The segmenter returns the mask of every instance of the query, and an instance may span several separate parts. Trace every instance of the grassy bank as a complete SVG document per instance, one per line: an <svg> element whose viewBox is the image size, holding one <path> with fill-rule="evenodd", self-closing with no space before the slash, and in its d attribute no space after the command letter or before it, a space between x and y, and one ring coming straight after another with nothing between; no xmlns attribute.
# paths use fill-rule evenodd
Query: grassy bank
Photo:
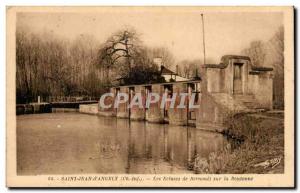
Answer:
<svg viewBox="0 0 300 193"><path fill-rule="evenodd" d="M229 129L224 134L234 140L231 146L224 147L222 151L212 153L206 161L200 158L196 158L195 163L195 167L196 173L218 173L225 174L262 173L284 173L284 131L283 114L277 114L262 113L258 114L239 115L228 118L227 123Z"/></svg>
<svg viewBox="0 0 300 193"><path fill-rule="evenodd" d="M243 115L236 117L233 119L229 119L228 123L229 129L226 134L235 138L242 140L242 142L229 156L226 165L223 169L222 173L284 173L284 129L283 114L274 114L260 113L262 114Z"/></svg>

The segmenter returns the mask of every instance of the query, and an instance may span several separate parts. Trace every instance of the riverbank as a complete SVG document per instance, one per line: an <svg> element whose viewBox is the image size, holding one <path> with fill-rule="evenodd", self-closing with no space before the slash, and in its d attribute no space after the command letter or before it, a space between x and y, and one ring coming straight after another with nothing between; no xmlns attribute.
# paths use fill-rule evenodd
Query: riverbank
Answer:
<svg viewBox="0 0 300 193"><path fill-rule="evenodd" d="M280 113L265 113L241 115L228 120L228 131L224 134L238 139L239 147L237 148L225 158L226 164L220 171L220 173L282 173L284 172L284 114L279 112Z"/></svg>
<svg viewBox="0 0 300 193"><path fill-rule="evenodd" d="M284 173L284 124L283 113L257 113L253 114L236 115L227 120L228 130L223 133L228 139L232 141L231 145L227 145L220 151L211 153L208 159L199 156L195 158L193 169L196 173L231 174L245 174L253 173L257 174L276 173Z"/></svg>

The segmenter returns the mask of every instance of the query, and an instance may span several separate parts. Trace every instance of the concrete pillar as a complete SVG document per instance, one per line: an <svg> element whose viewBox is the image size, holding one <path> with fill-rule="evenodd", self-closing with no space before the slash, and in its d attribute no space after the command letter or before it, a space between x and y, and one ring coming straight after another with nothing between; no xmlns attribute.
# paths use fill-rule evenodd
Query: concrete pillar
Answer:
<svg viewBox="0 0 300 193"><path fill-rule="evenodd" d="M116 92L117 88L110 88L110 93L114 94L113 95L112 97L110 96L106 97L104 101L104 104L107 105L111 105L110 108L105 108L101 107L100 103L100 99L99 101L98 108L98 114L104 116L116 116L116 109L114 107L114 102L116 94Z"/></svg>
<svg viewBox="0 0 300 193"><path fill-rule="evenodd" d="M149 109L147 111L147 120L148 122L159 123L163 123L164 121L163 113L163 109L160 108L161 100L161 98L160 99L158 102L150 104ZM164 92L163 86L159 84L155 84L151 86L151 92L160 94L161 97Z"/></svg>
<svg viewBox="0 0 300 193"><path fill-rule="evenodd" d="M167 159L168 157L168 128L166 127L164 127L164 136L163 134L164 138L163 136L164 140L163 138L164 144L164 158Z"/></svg>
<svg viewBox="0 0 300 193"><path fill-rule="evenodd" d="M116 116L119 118L129 118L129 108L128 110L129 101L125 102L127 103L123 103L119 104L117 111L117 112ZM120 93L126 93L129 97L129 88L127 87L120 87Z"/></svg>
<svg viewBox="0 0 300 193"><path fill-rule="evenodd" d="M196 155L195 154L195 149L196 151L195 146L196 148L195 141L195 130L193 129L188 129L187 136L187 161L188 169L193 169L194 165L194 160Z"/></svg>
<svg viewBox="0 0 300 193"><path fill-rule="evenodd" d="M187 120L188 113L188 109L186 108L175 108L180 104L181 96L180 98L180 93L187 93L187 84L180 83L177 83L173 84L173 94L175 94L176 92L177 95L174 108L170 108L168 111L169 117L169 124L178 125L187 125L188 119ZM189 106L188 105L188 101L186 96L185 103L185 107Z"/></svg>
<svg viewBox="0 0 300 193"><path fill-rule="evenodd" d="M137 105L133 105L131 109L130 118L131 120L135 120L140 121L145 120L145 108L144 110L145 104L145 90L144 86L135 86L134 96L138 93L140 93L142 97L143 101L142 99L143 108L141 108Z"/></svg>

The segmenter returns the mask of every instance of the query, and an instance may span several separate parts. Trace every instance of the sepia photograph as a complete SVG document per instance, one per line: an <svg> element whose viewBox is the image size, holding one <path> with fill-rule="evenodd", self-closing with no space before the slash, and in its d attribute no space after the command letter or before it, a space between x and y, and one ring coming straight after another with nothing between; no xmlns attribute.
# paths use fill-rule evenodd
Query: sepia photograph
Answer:
<svg viewBox="0 0 300 193"><path fill-rule="evenodd" d="M62 7L7 7L7 142L7 186L16 187L152 187L294 187L294 7Z"/></svg>

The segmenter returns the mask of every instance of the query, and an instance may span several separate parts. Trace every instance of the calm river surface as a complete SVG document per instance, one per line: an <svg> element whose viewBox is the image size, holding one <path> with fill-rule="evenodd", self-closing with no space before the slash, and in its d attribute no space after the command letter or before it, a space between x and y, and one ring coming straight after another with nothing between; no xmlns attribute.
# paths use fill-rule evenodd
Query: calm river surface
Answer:
<svg viewBox="0 0 300 193"><path fill-rule="evenodd" d="M198 130L194 128L156 124L152 124L144 122L135 122L124 119L118 119L110 117L102 117L77 113L51 113L47 114L34 114L17 116L17 171L19 175L56 174L69 174L106 173L155 174L194 173L190 169L196 156L207 157L212 152L216 152L228 144L228 141L220 134Z"/></svg>

